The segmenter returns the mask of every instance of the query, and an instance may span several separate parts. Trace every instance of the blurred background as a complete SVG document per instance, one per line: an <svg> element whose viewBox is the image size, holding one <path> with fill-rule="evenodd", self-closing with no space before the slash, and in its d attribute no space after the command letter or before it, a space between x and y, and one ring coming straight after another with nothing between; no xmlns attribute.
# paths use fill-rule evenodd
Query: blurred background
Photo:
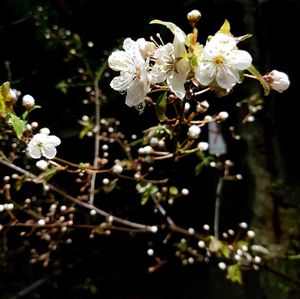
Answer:
<svg viewBox="0 0 300 299"><path fill-rule="evenodd" d="M196 264L183 267L169 249L160 248L160 254L170 261L155 273L148 273L147 269L151 264L151 259L145 252L158 241L145 236L121 234L89 240L79 232L71 247L62 248L57 255L57 260L46 268L30 264L24 245L19 243L17 236L12 233L7 241L2 238L0 253L0 298L6 299L21 298L75 298L131 299L135 298L172 299L250 298L295 299L300 297L300 273L298 260L287 260L286 253L298 254L300 248L299 235L300 158L298 145L299 113L300 103L297 90L299 75L300 57L296 43L299 32L300 1L294 0L154 0L148 2L125 0L44 0L0 0L0 83L9 80L14 88L32 95L43 108L34 112L34 117L43 126L49 127L52 133L64 138L64 146L60 152L61 156L77 162L93 157L78 141L78 133L81 129L78 120L81 116L92 112L92 107L82 104L84 93L74 88L65 95L56 87L73 73L77 66L57 40L47 37L47 29L62 28L79 35L84 45L92 41L93 47L85 47L91 64L96 67L105 61L112 50L119 47L125 37L147 39L163 28L148 24L153 18L173 22L186 32L191 30L185 15L194 8L200 10L202 17L198 25L200 40L204 44L207 35L215 33L223 23L225 18L230 22L233 35L238 36L251 32L252 38L244 42L242 48L251 52L255 64L263 75L274 68L290 75L291 87L282 94L273 92L265 99L264 110L257 115L256 121L239 128L242 138L240 144L230 144L231 154L246 179L236 187L228 187L223 209L222 226L227 228L243 220L248 221L257 233L260 242L271 248L280 259L274 258L273 265L282 275L276 272L246 273L244 286L237 285L226 280L223 273L208 264ZM129 132L147 127L151 120L147 113L142 117L133 109L124 106L124 95L115 94L109 87L110 76L101 81L102 92L111 100L104 103L102 115L118 117L121 121L122 129ZM212 206L211 189L206 194L207 199L200 203L192 199L171 212L181 216L182 226L203 224L207 213L201 210L203 205ZM232 104L245 95L245 90L240 90L228 100ZM216 183L204 178L203 186ZM258 87L250 85L251 91L256 92ZM61 182L68 188L68 180ZM182 175L182 179L195 181ZM198 188L197 183L190 188ZM227 103L221 102L225 108Z"/></svg>

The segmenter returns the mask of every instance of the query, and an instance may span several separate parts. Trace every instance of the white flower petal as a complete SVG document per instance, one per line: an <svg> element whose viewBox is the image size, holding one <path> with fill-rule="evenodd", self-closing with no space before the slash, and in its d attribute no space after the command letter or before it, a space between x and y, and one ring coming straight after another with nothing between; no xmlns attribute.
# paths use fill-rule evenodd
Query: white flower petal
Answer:
<svg viewBox="0 0 300 299"><path fill-rule="evenodd" d="M128 89L131 86L134 79L134 75L129 73L123 73L125 74L116 77L111 81L110 85L114 90L119 91L124 91Z"/></svg>
<svg viewBox="0 0 300 299"><path fill-rule="evenodd" d="M54 135L50 135L49 137L48 135L47 142L45 143L50 144L53 146L57 146L60 145L61 141L59 137L58 139L58 137Z"/></svg>
<svg viewBox="0 0 300 299"><path fill-rule="evenodd" d="M114 51L109 57L108 60L108 64L110 68L116 71L126 71L132 67L134 67L133 62L131 56L127 53L126 52L117 50L118 51Z"/></svg>
<svg viewBox="0 0 300 299"><path fill-rule="evenodd" d="M168 78L170 88L180 99L184 98L186 93L185 84L188 75L190 70L188 61L183 60L182 58L176 65L175 69L172 74L173 75Z"/></svg>
<svg viewBox="0 0 300 299"><path fill-rule="evenodd" d="M35 145L28 147L28 152L31 158L36 159L42 158L41 157L41 151L39 146Z"/></svg>
<svg viewBox="0 0 300 299"><path fill-rule="evenodd" d="M251 66L252 61L252 57L251 56L247 51L241 50L235 50L231 52L230 57L230 61L235 63L237 69L240 70L244 70Z"/></svg>
<svg viewBox="0 0 300 299"><path fill-rule="evenodd" d="M53 159L55 156L57 152L56 148L53 146L49 144L50 145L46 145L40 150L42 151L42 155L48 159Z"/></svg>
<svg viewBox="0 0 300 299"><path fill-rule="evenodd" d="M198 67L196 70L195 75L196 78L199 82L200 83L205 86L209 85L213 80L216 72L216 68L214 64L210 62L202 62Z"/></svg>
<svg viewBox="0 0 300 299"><path fill-rule="evenodd" d="M217 84L222 88L227 89L232 89L236 83L238 74L235 73L229 69L224 68L220 68L217 72L216 77Z"/></svg>
<svg viewBox="0 0 300 299"><path fill-rule="evenodd" d="M131 87L127 90L127 93L125 101L126 105L127 105L130 107L139 105L144 99L146 94L145 89L145 85L143 81L135 79Z"/></svg>

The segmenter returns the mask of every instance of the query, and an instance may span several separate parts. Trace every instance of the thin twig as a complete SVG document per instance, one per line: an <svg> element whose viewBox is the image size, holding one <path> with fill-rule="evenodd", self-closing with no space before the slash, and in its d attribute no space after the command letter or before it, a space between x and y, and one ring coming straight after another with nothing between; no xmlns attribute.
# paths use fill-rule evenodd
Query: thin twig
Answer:
<svg viewBox="0 0 300 299"><path fill-rule="evenodd" d="M107 217L112 217L114 222L119 223L123 225L131 227L136 228L144 229L151 232L152 226L147 225L134 222L117 217L103 210L98 208L91 204L87 203L84 202L68 194L62 190L49 183L47 183L48 188L51 190L65 198L80 206L81 206L90 210L95 210L96 213L102 216ZM41 183L38 179L38 177L31 173L12 163L4 160L5 159L0 158L0 163L15 170L16 171L23 174L29 178L30 178L36 183Z"/></svg>
<svg viewBox="0 0 300 299"><path fill-rule="evenodd" d="M94 150L94 155L93 168L97 168L99 163L100 145L100 97L99 82L97 77L94 82L94 88L95 96L94 94L95 110L95 129ZM92 204L94 203L95 187L97 173L95 172L91 174L90 184L89 203Z"/></svg>

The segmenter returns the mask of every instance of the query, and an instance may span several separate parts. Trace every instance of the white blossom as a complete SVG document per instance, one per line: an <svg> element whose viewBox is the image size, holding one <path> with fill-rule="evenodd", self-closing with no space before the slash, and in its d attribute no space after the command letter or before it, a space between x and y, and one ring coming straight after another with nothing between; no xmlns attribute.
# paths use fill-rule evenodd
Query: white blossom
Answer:
<svg viewBox="0 0 300 299"><path fill-rule="evenodd" d="M240 81L239 71L247 69L252 64L252 59L249 53L243 50L238 50L237 45L237 40L232 36L218 32L211 39L207 41L205 46L200 54L198 66L195 71L195 77L202 85L206 86L210 84L214 81L216 81L217 85L228 91L234 87L236 83Z"/></svg>
<svg viewBox="0 0 300 299"><path fill-rule="evenodd" d="M288 75L286 73L275 70L273 70L268 74L264 76L266 80L269 84L272 89L281 93L287 89L289 87L290 83Z"/></svg>
<svg viewBox="0 0 300 299"><path fill-rule="evenodd" d="M152 69L151 74L151 84L160 83L166 81L173 93L182 100L185 96L186 92L184 85L187 79L190 69L189 61L187 58L187 52L185 46L185 41L186 35L180 28L175 25L171 23L164 23L168 26L172 26L172 30L174 34L174 39L173 44L169 43L160 47L155 51L154 56L156 62Z"/></svg>
<svg viewBox="0 0 300 299"><path fill-rule="evenodd" d="M137 106L144 101L145 96L150 90L150 79L148 70L149 64L149 59L145 59L143 55L148 55L149 44L147 44L142 40L134 41L129 38L124 39L123 47L124 51L116 50L108 57L108 64L110 68L116 71L120 71L120 75L116 77L111 81L110 86L115 90L125 92L127 93L125 102L129 107Z"/></svg>
<svg viewBox="0 0 300 299"><path fill-rule="evenodd" d="M27 151L30 157L36 159L40 159L42 156L48 159L53 159L55 156L57 152L56 147L57 146L61 143L61 140L56 136L52 135L48 135L41 133L35 134L28 144L27 149Z"/></svg>

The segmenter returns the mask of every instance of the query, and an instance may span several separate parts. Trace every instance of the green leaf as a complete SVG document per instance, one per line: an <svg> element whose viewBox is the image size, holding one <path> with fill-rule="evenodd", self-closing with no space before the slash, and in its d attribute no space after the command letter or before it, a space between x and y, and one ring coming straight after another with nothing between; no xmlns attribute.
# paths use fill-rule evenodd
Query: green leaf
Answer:
<svg viewBox="0 0 300 299"><path fill-rule="evenodd" d="M155 109L157 117L161 123L163 121L166 119L166 114L167 96L167 92L165 92L159 96L157 101Z"/></svg>
<svg viewBox="0 0 300 299"><path fill-rule="evenodd" d="M25 131L26 123L25 121L21 119L13 113L9 113L8 116L8 122L12 124L14 130L18 139L20 139Z"/></svg>
<svg viewBox="0 0 300 299"><path fill-rule="evenodd" d="M256 77L256 78L261 84L264 90L264 95L266 95L267 96L270 92L270 87L269 85L257 69L252 65L248 68L248 70L249 72Z"/></svg>
<svg viewBox="0 0 300 299"><path fill-rule="evenodd" d="M68 84L63 80L61 81L57 84L56 84L55 88L60 90L62 93L67 94L68 86Z"/></svg>
<svg viewBox="0 0 300 299"><path fill-rule="evenodd" d="M236 264L235 264L227 267L227 274L226 278L232 281L232 282L236 282L240 284L242 284L242 274L240 268L240 266Z"/></svg>
<svg viewBox="0 0 300 299"><path fill-rule="evenodd" d="M230 24L228 20L226 18L225 20L219 31L220 32L226 34L230 34Z"/></svg>
<svg viewBox="0 0 300 299"><path fill-rule="evenodd" d="M79 136L80 139L84 138L85 135L91 130L92 126L91 124L90 124L86 126L80 131Z"/></svg>

